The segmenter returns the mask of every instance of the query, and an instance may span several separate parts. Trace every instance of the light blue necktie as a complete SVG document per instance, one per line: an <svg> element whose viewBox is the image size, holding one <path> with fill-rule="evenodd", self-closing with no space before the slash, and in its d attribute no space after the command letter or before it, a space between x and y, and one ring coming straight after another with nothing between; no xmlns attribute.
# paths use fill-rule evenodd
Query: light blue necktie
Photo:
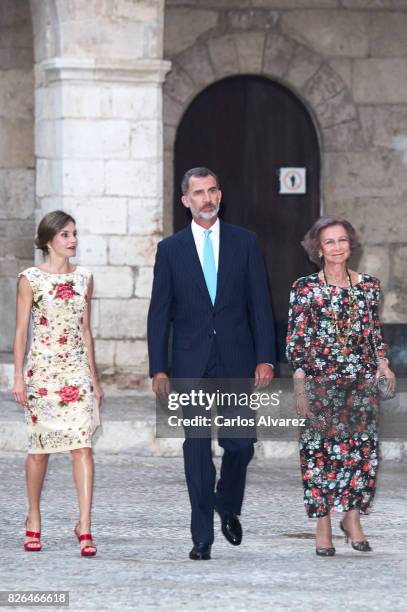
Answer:
<svg viewBox="0 0 407 612"><path fill-rule="evenodd" d="M217 285L217 272L216 268L214 255L212 242L210 236L212 230L209 229L204 231L205 236L204 240L203 263L203 270L206 283L211 300L214 305L216 295Z"/></svg>

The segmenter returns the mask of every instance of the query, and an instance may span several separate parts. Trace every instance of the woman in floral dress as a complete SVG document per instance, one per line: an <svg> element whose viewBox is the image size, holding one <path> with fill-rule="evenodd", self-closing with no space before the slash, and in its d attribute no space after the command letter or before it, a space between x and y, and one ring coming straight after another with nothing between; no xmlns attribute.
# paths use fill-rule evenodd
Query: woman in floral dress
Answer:
<svg viewBox="0 0 407 612"><path fill-rule="evenodd" d="M17 302L17 318L14 348L15 381L13 391L16 401L25 408L29 445L26 467L28 502L29 506L26 527L25 551L41 551L40 534L40 496L50 453L71 451L74 477L78 498L80 519L74 530L81 544L81 556L93 556L97 553L91 535L91 513L93 481L92 435L97 425L97 410L103 394L97 378L92 335L90 328L90 301L93 286L91 273L81 266L73 266L68 259L76 255L77 241L75 221L71 216L61 211L53 211L44 217L38 227L36 246L43 251L46 261L39 267L30 267L19 274ZM32 339L25 370L24 363L30 317L32 321Z"/></svg>
<svg viewBox="0 0 407 612"><path fill-rule="evenodd" d="M351 538L353 549L366 552L371 550L360 523L360 513L369 513L375 490L378 465L378 443L376 426L378 402L375 380L384 374L391 390L395 384L394 374L389 368L379 320L380 286L379 280L367 274L359 274L347 268L347 263L352 251L358 244L355 230L349 222L334 215L325 215L318 220L305 237L303 245L312 261L322 266L320 272L295 280L291 290L287 342L287 358L294 371L294 393L297 410L306 419L305 426L300 435L300 455L305 507L309 517L317 518L316 553L322 556L335 555L332 539L330 512L336 510L346 513L340 524L347 540Z"/></svg>

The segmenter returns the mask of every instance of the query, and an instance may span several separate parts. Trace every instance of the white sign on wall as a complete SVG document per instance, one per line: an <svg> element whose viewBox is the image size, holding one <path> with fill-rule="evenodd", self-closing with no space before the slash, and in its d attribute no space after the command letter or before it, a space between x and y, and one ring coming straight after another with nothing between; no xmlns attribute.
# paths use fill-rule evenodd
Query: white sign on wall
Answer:
<svg viewBox="0 0 407 612"><path fill-rule="evenodd" d="M306 168L290 167L284 167L280 169L279 173L280 185L280 194L306 194Z"/></svg>

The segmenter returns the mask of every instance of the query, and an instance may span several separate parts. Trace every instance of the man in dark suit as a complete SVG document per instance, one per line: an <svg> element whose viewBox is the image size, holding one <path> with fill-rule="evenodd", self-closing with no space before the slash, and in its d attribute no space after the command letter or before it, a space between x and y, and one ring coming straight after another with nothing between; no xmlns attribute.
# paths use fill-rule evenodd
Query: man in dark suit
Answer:
<svg viewBox="0 0 407 612"><path fill-rule="evenodd" d="M221 196L218 179L214 173L206 168L194 168L185 174L182 181L182 204L192 212L192 225L159 242L155 262L153 287L148 319L148 338L150 369L153 391L160 397L165 397L170 391L168 352L170 327L173 331L171 375L173 379L254 379L257 389L266 386L272 379L275 360L275 343L273 319L264 263L255 233L223 222L218 219ZM196 560L209 559L214 536L214 509L220 514L223 534L230 543L239 545L243 536L239 518L244 492L247 467L254 453L255 434L244 437L238 436L218 438L224 450L220 478L215 491L216 472L212 459L210 436L186 436L183 447L185 470L192 511L191 524L193 547L189 558Z"/></svg>

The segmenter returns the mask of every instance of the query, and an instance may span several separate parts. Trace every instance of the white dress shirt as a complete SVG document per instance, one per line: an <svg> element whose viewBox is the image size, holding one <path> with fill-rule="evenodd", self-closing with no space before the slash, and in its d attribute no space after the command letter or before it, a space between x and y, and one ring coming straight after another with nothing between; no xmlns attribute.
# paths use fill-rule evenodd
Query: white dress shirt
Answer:
<svg viewBox="0 0 407 612"><path fill-rule="evenodd" d="M191 228L195 244L200 262L203 270L203 262L204 246L205 234L206 228L201 226L192 219ZM218 218L215 223L209 228L211 231L209 237L212 242L216 271L218 271L219 253L220 231L220 224Z"/></svg>

